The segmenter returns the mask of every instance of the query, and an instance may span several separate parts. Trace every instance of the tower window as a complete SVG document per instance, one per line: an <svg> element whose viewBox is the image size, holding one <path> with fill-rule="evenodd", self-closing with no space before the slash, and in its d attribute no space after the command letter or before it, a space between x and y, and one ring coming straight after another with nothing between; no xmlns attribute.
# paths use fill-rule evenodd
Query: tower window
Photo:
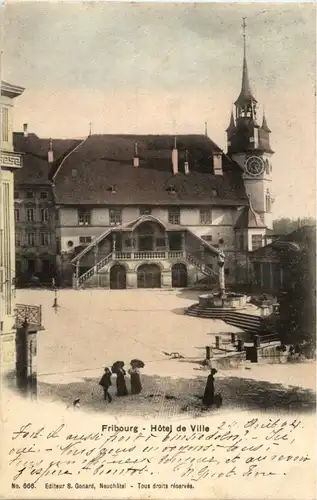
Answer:
<svg viewBox="0 0 317 500"><path fill-rule="evenodd" d="M269 175L270 173L270 165L268 159L265 160L265 164L266 174Z"/></svg>
<svg viewBox="0 0 317 500"><path fill-rule="evenodd" d="M27 191L26 192L26 197L27 199L31 199L35 196L34 195L33 191L29 190Z"/></svg>
<svg viewBox="0 0 317 500"><path fill-rule="evenodd" d="M253 251L257 249L262 247L262 235L252 235L252 251Z"/></svg>

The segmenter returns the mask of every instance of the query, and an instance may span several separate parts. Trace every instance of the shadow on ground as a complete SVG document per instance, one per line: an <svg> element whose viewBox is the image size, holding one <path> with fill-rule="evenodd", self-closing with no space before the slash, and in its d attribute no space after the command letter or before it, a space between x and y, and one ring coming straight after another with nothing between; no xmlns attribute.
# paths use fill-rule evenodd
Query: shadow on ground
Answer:
<svg viewBox="0 0 317 500"><path fill-rule="evenodd" d="M199 376L191 379L142 375L143 392L137 396L129 395L125 397L117 398L115 394L115 380L110 392L115 396L111 405L103 400L102 388L98 385L99 378L83 378L75 382L61 384L38 381L38 396L42 399L47 399L65 403L66 406L71 406L73 399L80 398L82 409L93 411L104 411L108 414L117 415L126 413L151 418L156 417L166 417L179 415L198 416L205 412L201 402L207 376ZM216 379L216 392L220 392L223 397L223 407L227 409L288 412L315 412L316 396L313 391L297 387L286 387L281 384L277 384L245 378L228 376ZM130 391L129 383L127 379L128 390Z"/></svg>
<svg viewBox="0 0 317 500"><path fill-rule="evenodd" d="M176 296L183 299L194 300L192 301L198 302L199 298L199 296L205 293L211 293L212 290L204 290L206 289L196 290L198 289L193 290L186 288L182 289L178 289L177 294Z"/></svg>

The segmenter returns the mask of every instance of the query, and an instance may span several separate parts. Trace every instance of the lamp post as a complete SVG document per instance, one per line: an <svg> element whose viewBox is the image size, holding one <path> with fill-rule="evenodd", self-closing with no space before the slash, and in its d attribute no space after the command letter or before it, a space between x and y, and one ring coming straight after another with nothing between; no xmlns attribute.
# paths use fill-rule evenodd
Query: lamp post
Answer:
<svg viewBox="0 0 317 500"><path fill-rule="evenodd" d="M57 288L55 283L55 279L53 277L52 279L52 287L54 291L54 299L52 307L54 308L56 314L59 306L57 298Z"/></svg>

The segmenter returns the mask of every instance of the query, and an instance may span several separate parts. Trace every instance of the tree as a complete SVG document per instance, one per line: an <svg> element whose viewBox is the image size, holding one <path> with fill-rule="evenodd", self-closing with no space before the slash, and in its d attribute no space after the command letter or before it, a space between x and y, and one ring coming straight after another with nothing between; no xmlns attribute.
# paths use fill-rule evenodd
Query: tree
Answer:
<svg viewBox="0 0 317 500"><path fill-rule="evenodd" d="M294 231L300 227L307 225L311 225L316 226L316 219L312 217L306 217L302 218L294 219L283 217L273 221L273 229L274 233L278 235L282 235L287 234Z"/></svg>

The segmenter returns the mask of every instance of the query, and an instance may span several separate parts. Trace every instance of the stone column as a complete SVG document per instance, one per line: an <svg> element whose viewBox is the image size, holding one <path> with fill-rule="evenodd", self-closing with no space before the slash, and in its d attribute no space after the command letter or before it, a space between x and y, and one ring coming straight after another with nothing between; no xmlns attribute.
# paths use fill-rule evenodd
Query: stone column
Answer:
<svg viewBox="0 0 317 500"><path fill-rule="evenodd" d="M127 289L133 289L137 288L137 273L134 271L128 271L126 275L126 285Z"/></svg>
<svg viewBox="0 0 317 500"><path fill-rule="evenodd" d="M116 233L113 233L112 248L112 252L115 253L116 251Z"/></svg>
<svg viewBox="0 0 317 500"><path fill-rule="evenodd" d="M225 290L225 280L224 267L225 257L223 252L221 251L218 256L218 260L219 276L219 284L221 296L224 296Z"/></svg>
<svg viewBox="0 0 317 500"><path fill-rule="evenodd" d="M172 286L172 280L171 271L169 270L163 270L161 273L161 284L162 288L171 288Z"/></svg>
<svg viewBox="0 0 317 500"><path fill-rule="evenodd" d="M185 234L183 231L181 234L181 248L183 252L184 252L186 248L185 241Z"/></svg>
<svg viewBox="0 0 317 500"><path fill-rule="evenodd" d="M168 234L169 233L165 232L165 246L166 252L169 252L169 243Z"/></svg>
<svg viewBox="0 0 317 500"><path fill-rule="evenodd" d="M79 261L78 259L76 263L75 280L75 287L78 288L79 284Z"/></svg>

